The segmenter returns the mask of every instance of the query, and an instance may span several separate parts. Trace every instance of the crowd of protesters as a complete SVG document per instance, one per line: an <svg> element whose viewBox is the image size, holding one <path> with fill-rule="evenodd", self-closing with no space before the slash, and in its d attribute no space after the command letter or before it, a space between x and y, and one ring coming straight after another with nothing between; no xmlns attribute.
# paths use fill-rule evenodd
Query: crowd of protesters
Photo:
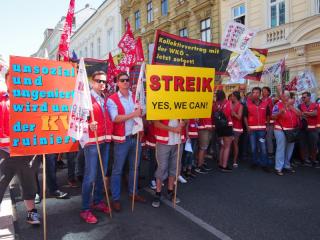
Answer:
<svg viewBox="0 0 320 240"><path fill-rule="evenodd" d="M160 207L164 184L167 180L166 196L170 201L181 202L174 192L177 179L184 183L200 175L210 172L216 163L219 171L229 174L240 166L245 155L248 158L252 169L260 168L266 172L273 172L281 177L285 173L294 173L295 163L291 162L294 149L296 146L301 165L319 167L317 158L318 152L320 120L319 104L311 101L311 93L303 92L301 99L297 99L294 94L279 87L277 97L271 98L271 90L267 87L255 87L247 94L242 88L228 96L221 90L217 90L213 104L211 117L204 119L144 121L144 132L133 135L134 118L143 117L141 107L135 108L135 94L131 90L128 73L120 73L116 79L118 91L109 97L104 96L106 85L106 73L99 71L93 74L90 84L93 113L89 120L89 142L77 153L65 155L68 161L68 179L70 187L76 187L78 179L82 184L82 201L80 216L85 222L93 224L99 222L93 211L101 211L107 214L112 210L121 212L121 183L123 175L127 172L128 194L129 199L142 203L147 202L138 192L138 184L133 183L139 179L139 174L135 174L135 159L138 155L137 168L139 173L140 158L149 160L150 187L156 191L151 205L156 208ZM0 196L1 202L6 188L15 173L19 177L27 210L27 222L33 224L40 224L39 217L35 208L34 201L37 193L37 202L39 202L40 187L37 178L37 170L41 160L36 157L9 157L9 136L8 115L9 103L7 91L1 91L1 115L7 125L0 126L0 169L1 173L0 186ZM56 179L56 160L60 157L56 154L50 154L48 158L47 171L49 195L60 199L67 198L67 194L59 190ZM104 181L109 183L112 197L111 210L104 199ZM101 171L98 157L100 151L102 159L103 171Z"/></svg>

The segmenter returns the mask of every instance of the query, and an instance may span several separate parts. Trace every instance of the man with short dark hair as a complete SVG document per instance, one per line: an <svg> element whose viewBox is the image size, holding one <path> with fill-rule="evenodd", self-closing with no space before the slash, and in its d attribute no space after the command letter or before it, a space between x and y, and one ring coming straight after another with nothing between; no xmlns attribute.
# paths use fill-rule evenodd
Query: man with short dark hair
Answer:
<svg viewBox="0 0 320 240"><path fill-rule="evenodd" d="M104 91L106 87L106 74L102 71L98 71L93 74L90 84L91 86L92 114L94 115L90 117L89 124L89 141L84 145L85 167L84 176L82 186L82 208L80 216L86 223L94 224L98 221L95 215L91 211L91 209L97 210L106 214L110 214L110 208L104 203L103 188L103 183L105 176L102 175L99 159L97 145L97 141L100 151L104 174L106 174L108 165L110 145L113 125L110 118L106 105L107 100L104 95ZM91 201L93 188L94 192L92 202Z"/></svg>
<svg viewBox="0 0 320 240"><path fill-rule="evenodd" d="M135 103L133 94L130 90L129 75L123 72L118 74L117 81L118 91L109 97L107 104L109 113L114 124L113 132L114 150L114 161L111 178L111 188L113 201L112 206L115 211L120 211L121 209L120 199L121 187L121 178L124 165L127 159L129 162L129 196L131 200L133 197L133 193L135 192L134 200L143 203L147 201L144 198L137 194L137 184L134 192L134 173L137 142L138 140L138 166L140 163L141 144L139 139L137 139L137 135L132 135L135 117L141 117L142 115L141 107L135 108ZM136 181L138 178L138 173L136 176Z"/></svg>
<svg viewBox="0 0 320 240"><path fill-rule="evenodd" d="M267 128L266 133L267 131L266 139L267 147L267 151L269 155L273 155L274 151L273 139L274 133L273 135L274 129L274 120L270 119L269 123L267 123ZM261 100L266 102L269 108L270 113L269 114L270 117L272 114L273 104L274 106L271 96L270 98L271 92L271 91L269 87L265 86L262 89L262 98Z"/></svg>
<svg viewBox="0 0 320 240"><path fill-rule="evenodd" d="M261 92L261 88L255 86L252 90L251 98L247 102L247 115L243 118L249 135L252 153L252 163L251 167L256 168L259 164L263 169L264 171L269 172L268 164L269 164L266 147L266 123L269 122L270 114L267 102L263 102L260 98ZM260 151L258 151L258 147L258 143Z"/></svg>
<svg viewBox="0 0 320 240"><path fill-rule="evenodd" d="M316 167L320 164L316 159L317 151L318 133L316 128L317 124L317 116L318 112L316 103L311 102L311 96L310 92L303 92L302 97L302 102L299 106L299 110L302 112L303 122L305 123L301 133L300 142L299 140L300 151L302 158L304 166L310 166L314 165ZM310 160L308 159L310 156Z"/></svg>

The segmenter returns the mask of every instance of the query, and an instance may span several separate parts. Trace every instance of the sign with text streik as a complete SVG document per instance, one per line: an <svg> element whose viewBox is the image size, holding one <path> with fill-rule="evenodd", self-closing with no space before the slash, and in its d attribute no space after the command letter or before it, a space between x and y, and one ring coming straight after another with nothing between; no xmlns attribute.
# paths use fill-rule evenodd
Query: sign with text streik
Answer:
<svg viewBox="0 0 320 240"><path fill-rule="evenodd" d="M198 118L207 118L211 117L212 104L213 98L215 69L211 68L187 67L179 66L147 65L146 72L146 76L147 100L146 104L147 108L147 120L187 119Z"/></svg>
<svg viewBox="0 0 320 240"><path fill-rule="evenodd" d="M61 62L43 59L32 58L11 56L10 59L9 87L10 91L10 156L42 154L76 151L78 146L72 138L67 135L69 113L74 94L75 78L75 68L71 63Z"/></svg>

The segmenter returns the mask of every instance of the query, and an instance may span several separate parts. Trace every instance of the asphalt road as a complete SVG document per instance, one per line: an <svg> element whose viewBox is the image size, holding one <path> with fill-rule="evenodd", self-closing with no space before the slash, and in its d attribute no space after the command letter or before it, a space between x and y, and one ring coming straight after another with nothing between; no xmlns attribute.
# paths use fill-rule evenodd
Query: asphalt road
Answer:
<svg viewBox="0 0 320 240"><path fill-rule="evenodd" d="M148 191L142 190L142 194L149 200L147 204L137 204L133 214L131 210L131 206L124 190L122 196L123 210L119 213L114 213L113 220L103 214L97 214L100 223L94 225L85 224L79 217L79 211L81 203L80 195L80 189L61 188L71 193L71 199L65 200L47 199L48 239L88 239L92 240L109 239L147 239L168 239L187 240L201 239L274 240L316 240L320 239L320 169L301 167L297 168L296 174L287 174L281 177L271 173L266 173L259 169L253 170L248 167L246 163L240 163L240 167L231 173L221 173L217 169L206 175L202 175L187 184L179 184L178 194L181 201L179 205L179 211L174 210L171 205L162 204L159 209L155 209L151 206L152 196ZM16 230L20 239L43 239L43 228L29 226L25 221L25 210L22 202L18 200L16 204L17 214ZM67 170L59 171L61 184L63 184ZM41 203L38 208L42 207Z"/></svg>

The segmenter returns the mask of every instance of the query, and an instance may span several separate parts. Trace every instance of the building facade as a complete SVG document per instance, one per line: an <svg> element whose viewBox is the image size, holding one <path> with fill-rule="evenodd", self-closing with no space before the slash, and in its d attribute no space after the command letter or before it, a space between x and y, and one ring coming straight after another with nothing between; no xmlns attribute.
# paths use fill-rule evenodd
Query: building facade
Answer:
<svg viewBox="0 0 320 240"><path fill-rule="evenodd" d="M71 39L71 49L75 51L79 57L83 57L99 59L107 59L110 51L113 55L117 55L120 51L117 46L118 42L119 42L122 35L121 26L120 4L120 0L105 0L100 6L94 14L74 33Z"/></svg>
<svg viewBox="0 0 320 240"><path fill-rule="evenodd" d="M122 26L123 32L125 28L125 21L129 20L132 29L135 37L141 36L144 50L145 58L148 62L151 62L154 44L155 31L158 29L184 37L211 42L218 42L220 38L219 0L161 0L157 1L151 0L121 0L121 14L123 22Z"/></svg>
<svg viewBox="0 0 320 240"><path fill-rule="evenodd" d="M46 54L48 54L49 59L56 59L61 35L62 34L65 20L65 17L62 17L58 23L56 24L55 28L47 28L44 33L44 40L39 48L37 52L32 55L34 57L45 57ZM73 23L72 34L76 32L87 20L90 16L96 12L96 9L92 8L89 4L86 4L85 7L75 12L74 17Z"/></svg>
<svg viewBox="0 0 320 240"><path fill-rule="evenodd" d="M252 47L269 49L266 66L269 66L277 62L282 58L286 56L286 64L289 76L286 79L291 79L297 75L299 71L305 70L309 70L313 72L320 87L320 0L227 0L222 0L220 5L221 19L221 27L220 31L224 33L224 27L227 22L232 20L244 23L248 27L257 31L257 34L252 43ZM259 85L270 85L271 83L264 79ZM255 82L250 85L257 85Z"/></svg>

